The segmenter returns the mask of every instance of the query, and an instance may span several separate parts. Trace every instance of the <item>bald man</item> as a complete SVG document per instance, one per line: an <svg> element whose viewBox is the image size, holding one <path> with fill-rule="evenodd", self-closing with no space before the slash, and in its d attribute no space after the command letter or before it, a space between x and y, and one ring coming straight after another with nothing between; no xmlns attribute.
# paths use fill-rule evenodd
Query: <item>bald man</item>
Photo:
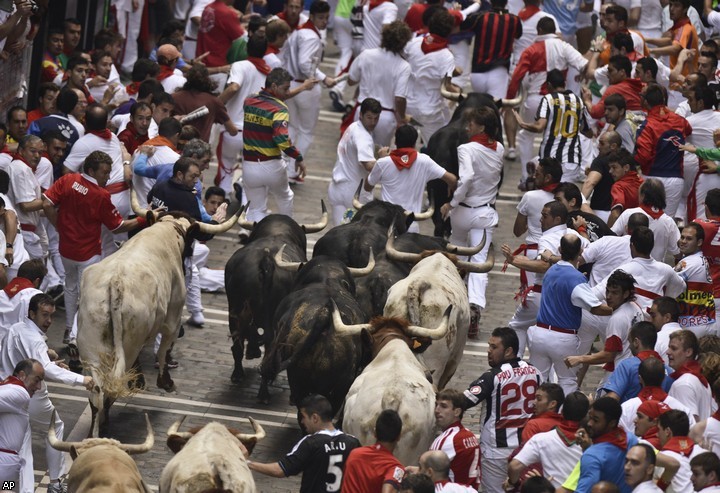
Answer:
<svg viewBox="0 0 720 493"><path fill-rule="evenodd" d="M428 451L421 455L419 461L419 472L430 477L435 485L435 492L456 493L468 493L477 492L473 488L456 483L452 483L449 478L450 464L450 458L442 451Z"/></svg>

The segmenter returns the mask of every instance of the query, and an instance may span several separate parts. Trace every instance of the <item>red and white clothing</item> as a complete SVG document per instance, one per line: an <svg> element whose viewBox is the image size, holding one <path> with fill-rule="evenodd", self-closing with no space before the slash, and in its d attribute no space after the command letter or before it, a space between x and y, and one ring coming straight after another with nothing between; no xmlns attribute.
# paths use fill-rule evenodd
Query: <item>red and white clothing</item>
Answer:
<svg viewBox="0 0 720 493"><path fill-rule="evenodd" d="M20 232L20 222L17 218L17 233L13 245L13 265L7 267L7 272L8 280L12 280L17 274L17 270L22 263L30 259L29 255L25 248L23 236ZM6 210L14 212L17 217L17 212L14 205L7 195L0 193L0 198L4 200ZM6 233L5 225L5 221L0 221L0 232ZM52 245L50 244L49 248L52 252ZM51 240L49 236L49 244Z"/></svg>
<svg viewBox="0 0 720 493"><path fill-rule="evenodd" d="M639 207L639 188L643 181L636 171L628 171L611 186L611 210L619 207L621 212L626 209Z"/></svg>
<svg viewBox="0 0 720 493"><path fill-rule="evenodd" d="M479 485L479 461L480 451L479 444L476 437L473 432L464 427L460 422L456 422L445 430L433 441L430 450L440 450L446 453L450 461L449 479L453 482L477 488Z"/></svg>
<svg viewBox="0 0 720 493"><path fill-rule="evenodd" d="M603 367L606 371L610 372L614 371L616 365L623 360L633 356L630 349L629 338L629 332L631 327L636 323L644 320L644 310L634 301L627 301L617 308L609 318L606 330L606 338L604 346L605 351L617 352L613 362L607 363Z"/></svg>
<svg viewBox="0 0 720 493"><path fill-rule="evenodd" d="M695 375L691 373L684 373L677 378L678 370L670 375L675 379L668 394L686 405L694 416L697 416L697 421L707 419L712 413L712 408L714 403L710 387L707 381L703 382Z"/></svg>
<svg viewBox="0 0 720 493"><path fill-rule="evenodd" d="M365 128L359 120L350 125L340 139L337 150L338 157L332 172L332 178L328 190L328 198L332 208L334 225L342 224L344 212L352 208L353 197L361 181L367 179L368 173L361 162L375 161L373 136ZM372 200L372 194L363 190L360 196L360 202L365 203Z"/></svg>
<svg viewBox="0 0 720 493"><path fill-rule="evenodd" d="M656 341L655 350L662 357L664 364L669 366L669 359L667 353L670 336L673 332L684 329L676 322L669 322L662 327L658 332Z"/></svg>
<svg viewBox="0 0 720 493"><path fill-rule="evenodd" d="M380 491L385 483L390 483L398 490L405 472L403 465L393 456L391 452L377 442L375 445L356 448L350 452L346 462L343 477L342 489L343 493L365 493L369 491Z"/></svg>
<svg viewBox="0 0 720 493"><path fill-rule="evenodd" d="M691 472L690 461L696 456L707 451L694 443L689 437L673 437L665 444L661 450L663 454L667 455L676 460L680 463L680 467L670 483L670 487L674 493L693 493L694 489L691 480Z"/></svg>
<svg viewBox="0 0 720 493"><path fill-rule="evenodd" d="M363 51L380 47L381 41L381 34L383 26L397 20L398 16L398 8L392 1L384 0L374 0L363 5L363 17L362 21L364 30L362 48ZM391 67L390 65L385 67Z"/></svg>
<svg viewBox="0 0 720 493"><path fill-rule="evenodd" d="M4 339L6 332L12 325L21 321L27 318L30 299L37 294L43 293L34 287L31 280L16 277L7 284L0 292L0 342ZM12 374L12 368L8 370Z"/></svg>
<svg viewBox="0 0 720 493"><path fill-rule="evenodd" d="M720 187L720 176L716 173L698 173L699 165L698 155L691 153L685 153L683 163L683 177L685 182L684 197L687 201L688 209L695 205L695 210L687 210L687 219L701 218L705 219L705 198L709 190ZM692 133L686 138L687 142L699 148L714 148L713 132L720 127L720 113L711 109L686 115L687 122L692 126Z"/></svg>
<svg viewBox="0 0 720 493"><path fill-rule="evenodd" d="M39 211L25 212L20 209L19 204L28 203L41 198L41 188L36 173L37 168L33 169L21 157L17 156L9 165L8 172L10 179L10 188L8 192L8 197L13 205L18 208L16 210L26 249L31 259L46 258L48 251L48 244L47 235L41 222Z"/></svg>
<svg viewBox="0 0 720 493"><path fill-rule="evenodd" d="M716 310L713 292L713 285L708 262L701 250L683 258L676 267L680 276L686 281L687 289L677 298L680 305L680 315L678 322L682 328L693 331L698 338L707 335L715 335Z"/></svg>
<svg viewBox="0 0 720 493"><path fill-rule="evenodd" d="M275 48L271 46L268 46L266 53L263 58L268 65L269 65L271 69L279 67L282 67L282 61L279 56L280 51Z"/></svg>
<svg viewBox="0 0 720 493"><path fill-rule="evenodd" d="M557 26L554 16L542 10L537 5L527 5L516 13L520 19L522 26L522 33L521 37L515 40L513 46L513 60L511 65L512 69L518 63L523 51L530 47L538 39L537 28L537 24L542 18L547 17L552 18Z"/></svg>
<svg viewBox="0 0 720 493"><path fill-rule="evenodd" d="M593 242L586 248L582 252L582 257L587 264L593 264L591 272L588 281L591 286L595 286L614 271L618 265L622 265L632 260L630 249L630 235L620 236L611 236L607 235Z"/></svg>
<svg viewBox="0 0 720 493"><path fill-rule="evenodd" d="M202 13L198 34L197 46L195 56L200 56L206 52L210 53L204 60L205 65L209 67L218 67L226 65L226 54L233 41L245 34L235 10L230 8L223 0L216 0L206 6Z"/></svg>
<svg viewBox="0 0 720 493"><path fill-rule="evenodd" d="M29 433L29 414L28 409L31 397L22 381L15 377L11 376L0 382L0 450L0 474L4 481L13 481L17 484L19 483L21 466L25 463L19 454L26 434ZM34 480L30 487L30 489L34 488Z"/></svg>
<svg viewBox="0 0 720 493"><path fill-rule="evenodd" d="M396 129L395 106L395 98L407 98L409 93L409 82L411 71L409 63L400 56L381 48L374 48L362 52L354 61L349 70L349 78L353 81L359 82L359 94L357 99L360 103L366 98L371 97L379 101L383 110L377 125L373 133L375 144L388 147ZM355 115L355 119L359 119L359 108ZM392 71L386 68L393 67Z"/></svg>
<svg viewBox="0 0 720 493"><path fill-rule="evenodd" d="M619 236L627 234L626 229L630 216L635 213L643 213L649 218L649 227L653 232L655 241L651 256L658 261L663 262L666 254L679 255L679 248L677 244L680 238L680 233L674 220L661 210L657 210L641 205L640 207L624 210L613 225L611 229Z"/></svg>
<svg viewBox="0 0 720 493"><path fill-rule="evenodd" d="M121 55L121 65L124 71L131 72L138 57L138 39L140 34L141 24L145 4L145 0L141 0L134 2L131 0L112 0L112 3L116 10L117 27L119 34L124 38L123 49ZM133 3L137 4L135 7Z"/></svg>
<svg viewBox="0 0 720 493"><path fill-rule="evenodd" d="M477 492L477 489L445 480L441 481L435 483L435 487L434 489L435 493L470 493Z"/></svg>
<svg viewBox="0 0 720 493"><path fill-rule="evenodd" d="M454 244L464 246L478 245L486 234L486 243L484 248L469 259L473 262L481 263L486 261L494 229L498 222L498 212L492 207L499 189L503 167L504 146L495 141L489 142L487 135L483 133L472 137L470 142L457 147L459 170L459 181L450 204L452 209L449 215L452 227L450 241ZM469 302L484 309L486 304L485 294L488 280L488 273L471 273L466 277L468 288Z"/></svg>
<svg viewBox="0 0 720 493"><path fill-rule="evenodd" d="M427 143L431 136L440 128L448 123L450 116L448 107L441 95L440 90L446 77L451 77L455 68L455 60L453 55L447 47L447 41L433 34L429 34L425 37L418 37L410 41L406 47L406 59L411 66L410 88L407 99L407 112L423 125L417 129L423 142Z"/></svg>
<svg viewBox="0 0 720 493"><path fill-rule="evenodd" d="M567 437L559 428L546 432L535 434L523 446L514 458L527 466L537 463L541 463L543 468L543 474L550 479L554 487L558 487L562 485L578 463L582 454L582 448L574 442L574 438Z"/></svg>
<svg viewBox="0 0 720 493"><path fill-rule="evenodd" d="M720 222L713 220L704 220L700 219L696 221L703 227L706 240L703 242L702 249L703 254L709 262L710 272L712 279L714 291L714 295L716 306L720 306L720 242L717 241L720 239Z"/></svg>
<svg viewBox="0 0 720 493"><path fill-rule="evenodd" d="M683 411L688 415L691 428L696 422L689 408L676 399L670 396L661 387L644 387L641 391L639 396L630 399L622 403L622 413L619 424L628 433L635 433L635 420L637 416L637 411L641 404L647 400L656 400L664 403L672 409Z"/></svg>
<svg viewBox="0 0 720 493"><path fill-rule="evenodd" d="M186 79L182 73L179 69L174 69L170 74L163 78L157 77L164 89L168 94L171 94L182 88L186 82Z"/></svg>
<svg viewBox="0 0 720 493"><path fill-rule="evenodd" d="M187 20L184 35L185 33L185 38L183 45L182 53L185 60L190 60L196 57L196 52L198 33L198 24L192 22L193 18L197 18L200 22L204 8L214 0L194 0L187 16ZM184 17L176 17L178 18L185 18Z"/></svg>

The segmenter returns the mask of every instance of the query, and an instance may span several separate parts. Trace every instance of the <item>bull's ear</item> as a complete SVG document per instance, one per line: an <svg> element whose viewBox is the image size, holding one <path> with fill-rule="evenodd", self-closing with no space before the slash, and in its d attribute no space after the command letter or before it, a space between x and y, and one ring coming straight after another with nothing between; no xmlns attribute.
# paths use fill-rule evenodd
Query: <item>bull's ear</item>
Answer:
<svg viewBox="0 0 720 493"><path fill-rule="evenodd" d="M252 439L246 440L242 442L248 452L248 455L251 455L257 442L257 438L253 437Z"/></svg>
<svg viewBox="0 0 720 493"><path fill-rule="evenodd" d="M146 221L148 226L152 226L156 221L156 217L154 213L151 211L147 211L146 216Z"/></svg>
<svg viewBox="0 0 720 493"><path fill-rule="evenodd" d="M405 220L406 224L406 230L408 229L415 220L415 216L414 213L411 213L407 215Z"/></svg>
<svg viewBox="0 0 720 493"><path fill-rule="evenodd" d="M174 434L169 436L168 437L166 443L169 449L175 454L179 452L185 445L187 441L186 439L180 436Z"/></svg>
<svg viewBox="0 0 720 493"><path fill-rule="evenodd" d="M361 345L361 366L366 366L372 359L373 335L366 329L362 329L360 333Z"/></svg>
<svg viewBox="0 0 720 493"><path fill-rule="evenodd" d="M75 446L73 444L70 449L70 455L72 459L72 460L76 460L78 456L79 455Z"/></svg>

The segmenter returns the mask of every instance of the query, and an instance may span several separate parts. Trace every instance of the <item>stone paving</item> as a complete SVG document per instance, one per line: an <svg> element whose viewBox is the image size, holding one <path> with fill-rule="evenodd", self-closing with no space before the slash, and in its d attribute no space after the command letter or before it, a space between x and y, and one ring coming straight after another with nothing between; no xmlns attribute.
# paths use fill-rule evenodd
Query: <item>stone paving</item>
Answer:
<svg viewBox="0 0 720 493"><path fill-rule="evenodd" d="M260 360L245 361L246 379L236 386L229 381L232 365L227 325L227 301L224 293L203 293L206 321L204 329L186 328L185 337L177 343L174 355L181 367L171 372L177 387L177 392L169 394L155 387L156 372L150 347L145 349L141 356L149 388L131 398L116 402L110 411L110 435L126 443L138 443L144 440L145 427L142 413L147 411L155 432L155 445L151 451L135 458L146 482L156 489L163 467L172 456L165 444L166 430L177 419L186 415L185 426L196 426L213 420L250 430L243 417L252 415L267 431L267 438L254 449L253 460L265 462L277 461L301 436L296 419L296 410L288 404L287 378L282 373L271 388L272 400L268 406L257 403L256 396L260 380L255 369ZM518 271L512 267L505 273L501 273L502 257L499 247L504 242L516 247L521 241L511 234L520 194L516 187L520 174L519 162L506 162L505 177L497 207L501 222L494 235L496 266L490 274L487 308L481 320L482 332L479 341L468 341L463 359L449 386L462 389L486 369L487 337L494 327L506 325L515 308L514 294L519 284ZM312 147L306 158L309 174L305 184L294 186L296 219L300 222L315 222L320 212L319 199L326 196L339 138L339 114L332 112L330 100L324 89L321 113ZM50 383L52 398L65 422L66 437L72 432L71 440L84 438L89 428L87 394L84 390ZM237 239L238 232L235 228L210 242L210 268L223 268L226 261L239 246ZM300 478L275 479L255 474L258 492L298 491ZM37 491L45 491L47 478L44 472L43 433L38 430L34 436L36 480L42 483ZM59 310L49 334L49 346L60 348L65 313ZM466 413L465 424L478 433L482 409L476 408ZM592 370L586 379L583 390L592 391L600 379L600 371ZM312 254L312 247L322 233L309 235L308 256ZM215 171L214 165L203 178L209 184ZM422 233L430 234L432 230L429 224L421 224ZM321 67L331 69L330 60Z"/></svg>

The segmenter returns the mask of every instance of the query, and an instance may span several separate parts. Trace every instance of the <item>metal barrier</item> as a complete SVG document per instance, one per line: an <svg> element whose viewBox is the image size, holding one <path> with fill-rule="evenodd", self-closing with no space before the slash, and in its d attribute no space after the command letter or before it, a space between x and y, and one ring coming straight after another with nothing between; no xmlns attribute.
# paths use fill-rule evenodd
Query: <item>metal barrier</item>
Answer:
<svg viewBox="0 0 720 493"><path fill-rule="evenodd" d="M4 121L4 117L8 109L17 104L25 106L27 102L28 88L33 47L33 43L29 42L25 48L20 52L9 56L8 60L0 61L0 120Z"/></svg>

